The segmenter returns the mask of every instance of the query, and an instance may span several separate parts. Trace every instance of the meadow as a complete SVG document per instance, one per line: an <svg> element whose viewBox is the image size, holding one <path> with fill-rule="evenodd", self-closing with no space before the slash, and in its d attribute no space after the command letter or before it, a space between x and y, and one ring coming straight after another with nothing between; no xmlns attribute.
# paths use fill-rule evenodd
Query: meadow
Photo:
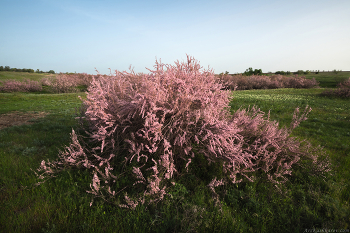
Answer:
<svg viewBox="0 0 350 233"><path fill-rule="evenodd" d="M319 86L322 88L334 88L338 85L337 84L349 78L350 76L350 71L321 71L316 74L315 72L309 72L308 74L304 74L300 75L303 76L307 78L308 79L314 78L319 82ZM294 76L292 74L290 75L286 75L284 76L290 77ZM269 76L274 74L263 74Z"/></svg>
<svg viewBox="0 0 350 233"><path fill-rule="evenodd" d="M215 203L210 192L208 192L206 179L199 180L190 175L184 176L181 181L172 187L171 197L166 197L163 202L150 206L139 205L134 210L122 208L108 203L100 199L95 199L94 204L90 206L92 195L86 192L91 182L91 175L86 170L68 169L39 186L35 185L38 180L33 171L39 167L42 160L56 160L59 152L69 145L72 128L83 134L77 120L81 101L78 97L86 98L85 92L62 93L51 93L44 89L38 92L25 93L21 92L0 93L0 114L34 112L46 112L46 117L31 119L29 124L0 129L0 226L2 232L302 232L326 229L335 229L349 232L350 222L350 137L350 100L319 95L327 88L333 88L342 80L349 77L349 73L325 74L320 73L316 75L308 74L307 78L315 77L320 83L321 88L305 89L286 88L282 89L232 91L233 98L230 104L232 114L239 109L249 108L255 105L267 114L270 110L270 119L278 121L281 128L290 125L295 108L304 109L308 104L312 109L307 120L302 122L291 134L301 140L306 139L314 146L321 145L325 153L329 156L332 166L332 172L325 177L311 176L308 170L295 166L292 174L281 190L276 189L273 184L260 180L256 182L243 182L233 185L226 185L217 191L224 197L219 208ZM0 72L0 79L31 80L39 81L48 75L36 74ZM199 173L211 173L211 168Z"/></svg>

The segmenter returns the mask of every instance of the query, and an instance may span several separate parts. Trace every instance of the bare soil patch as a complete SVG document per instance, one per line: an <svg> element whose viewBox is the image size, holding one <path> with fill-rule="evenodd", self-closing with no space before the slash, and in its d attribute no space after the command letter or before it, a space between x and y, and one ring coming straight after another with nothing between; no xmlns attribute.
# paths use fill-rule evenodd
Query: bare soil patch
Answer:
<svg viewBox="0 0 350 233"><path fill-rule="evenodd" d="M16 126L24 124L33 124L32 120L44 117L49 114L45 112L23 112L15 111L10 113L2 114L0 116L0 129L6 128L7 127Z"/></svg>

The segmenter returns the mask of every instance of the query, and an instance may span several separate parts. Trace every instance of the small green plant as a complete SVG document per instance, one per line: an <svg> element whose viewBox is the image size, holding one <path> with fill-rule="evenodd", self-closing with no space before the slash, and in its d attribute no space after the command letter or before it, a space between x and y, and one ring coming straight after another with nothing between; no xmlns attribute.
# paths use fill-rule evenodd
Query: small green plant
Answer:
<svg viewBox="0 0 350 233"><path fill-rule="evenodd" d="M169 193L171 197L171 198L176 199L184 199L187 194L189 193L185 186L179 183L176 183L174 182L172 187Z"/></svg>
<svg viewBox="0 0 350 233"><path fill-rule="evenodd" d="M44 228L42 228L42 233L55 233L57 232L56 225L54 224L51 225L51 223L50 225L48 221L46 224L46 227Z"/></svg>

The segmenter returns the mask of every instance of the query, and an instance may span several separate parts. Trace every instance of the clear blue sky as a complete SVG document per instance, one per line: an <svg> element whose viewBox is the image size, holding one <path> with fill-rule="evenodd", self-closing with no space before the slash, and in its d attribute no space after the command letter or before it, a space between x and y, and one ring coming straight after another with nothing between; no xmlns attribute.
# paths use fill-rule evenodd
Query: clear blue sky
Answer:
<svg viewBox="0 0 350 233"><path fill-rule="evenodd" d="M216 73L228 71L232 73L243 72L248 68L261 69L265 72L283 70L295 71L299 69L308 70L350 70L350 0L214 0L210 1L202 0L161 0L157 1L151 0L26 0L0 0L0 65L16 68L29 68L47 71L52 69L56 72L82 72L95 74L95 68L101 73L109 73L108 68L121 71L128 70L131 64L135 71L148 73L145 67L153 69L156 57L164 63L173 63L177 60L184 61L187 53L197 59L204 68L213 68Z"/></svg>

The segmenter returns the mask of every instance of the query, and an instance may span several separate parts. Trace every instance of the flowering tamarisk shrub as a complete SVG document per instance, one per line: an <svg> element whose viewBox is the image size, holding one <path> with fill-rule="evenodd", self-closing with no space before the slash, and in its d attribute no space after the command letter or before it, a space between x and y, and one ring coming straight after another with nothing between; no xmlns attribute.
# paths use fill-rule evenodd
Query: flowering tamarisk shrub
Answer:
<svg viewBox="0 0 350 233"><path fill-rule="evenodd" d="M22 82L14 80L4 80L2 84L4 85L0 86L0 91L3 92L33 92L40 91L42 90L42 86L39 83L39 82L27 79L23 82Z"/></svg>
<svg viewBox="0 0 350 233"><path fill-rule="evenodd" d="M88 89L87 98L83 103L87 139L78 136L73 129L71 136L73 142L61 152L57 161L49 162L42 161L38 175L40 179L52 176L65 167L76 167L90 170L92 175L91 193L106 200L123 194L125 204L115 201L121 207L135 208L139 203L152 203L160 201L168 194L168 188L175 184L179 175L189 173L199 165L194 162L200 156L204 156L207 165L218 164L222 169L224 175L213 176L207 181L209 189L215 194L215 188L224 184L237 183L244 180L254 181L256 172L262 172L271 182L280 183L286 180L285 176L291 174L291 168L302 156L317 164L317 156L311 153L295 139L289 137L291 131L302 121L306 119L309 108L300 116L297 108L290 129L279 129L278 123L269 121L259 109L238 110L232 115L228 109L231 92L222 90L223 86L219 83L212 70L203 70L197 61L188 56L186 62L181 63L177 61L174 65L167 65L157 62L153 70L148 74L139 74L116 71L114 76L101 76L93 81Z"/></svg>
<svg viewBox="0 0 350 233"><path fill-rule="evenodd" d="M223 74L218 77L224 84L225 89L235 90L235 88L238 90L264 89L290 88L312 88L317 87L319 83L314 79L307 79L303 77L294 76L296 77L290 77L279 75L266 76L260 75L244 76L246 75L233 75Z"/></svg>

